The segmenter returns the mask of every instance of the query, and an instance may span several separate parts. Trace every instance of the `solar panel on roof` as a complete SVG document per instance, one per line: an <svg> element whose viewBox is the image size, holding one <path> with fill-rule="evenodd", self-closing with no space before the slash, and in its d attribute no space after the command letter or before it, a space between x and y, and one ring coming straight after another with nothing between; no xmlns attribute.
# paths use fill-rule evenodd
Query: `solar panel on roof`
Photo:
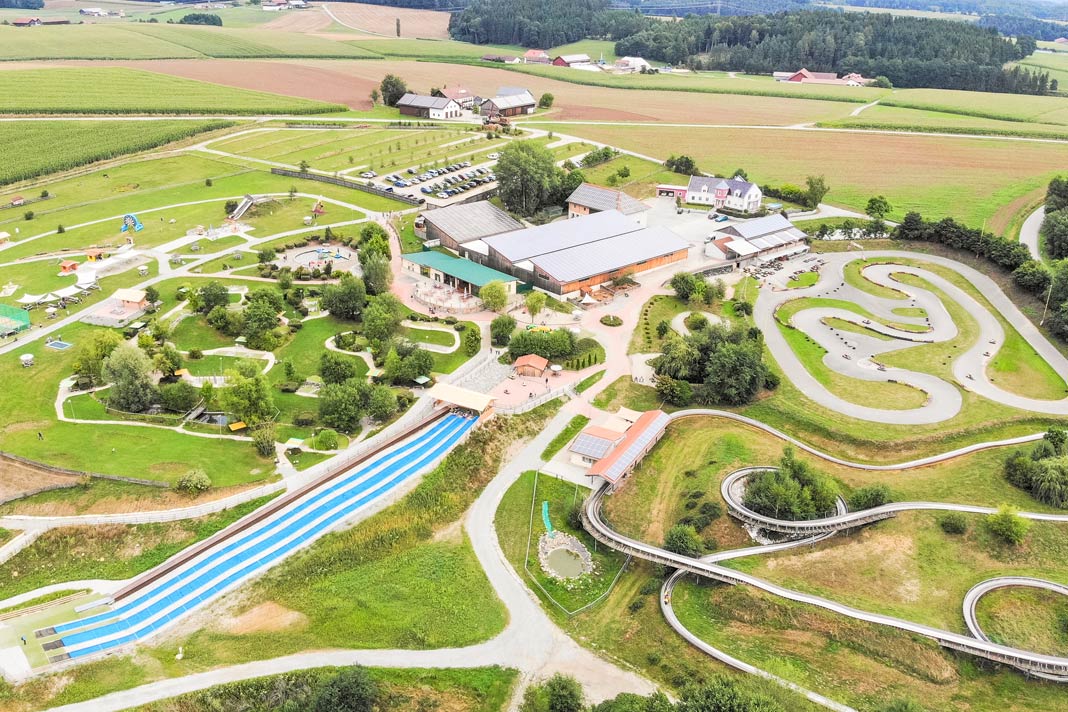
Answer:
<svg viewBox="0 0 1068 712"><path fill-rule="evenodd" d="M579 434L570 449L572 452L596 459L601 459L610 451L614 443L610 440L586 434Z"/></svg>
<svg viewBox="0 0 1068 712"><path fill-rule="evenodd" d="M670 419L667 414L661 414L650 424L604 472L603 476L614 482L620 478L634 463L647 446L663 431Z"/></svg>

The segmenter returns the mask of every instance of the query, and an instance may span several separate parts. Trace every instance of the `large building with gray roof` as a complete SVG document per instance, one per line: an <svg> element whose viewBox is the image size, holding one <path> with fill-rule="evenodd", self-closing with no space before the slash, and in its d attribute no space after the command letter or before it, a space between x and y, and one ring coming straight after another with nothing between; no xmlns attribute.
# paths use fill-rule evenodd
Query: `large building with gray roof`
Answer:
<svg viewBox="0 0 1068 712"><path fill-rule="evenodd" d="M551 293L569 296L590 292L621 276L636 274L686 259L690 244L665 227L646 228L633 218L613 209L535 227L500 234L466 243L463 251L470 258Z"/></svg>
<svg viewBox="0 0 1068 712"><path fill-rule="evenodd" d="M572 218L609 210L615 210L632 217L644 226L646 222L646 212L650 209L647 205L622 191L583 182L567 199L568 207L568 215Z"/></svg>
<svg viewBox="0 0 1068 712"><path fill-rule="evenodd" d="M508 214L488 201L483 200L475 202L455 205L427 211L422 214L426 228L426 239L430 241L437 240L441 246L460 253L462 245L486 237L522 229L523 225Z"/></svg>

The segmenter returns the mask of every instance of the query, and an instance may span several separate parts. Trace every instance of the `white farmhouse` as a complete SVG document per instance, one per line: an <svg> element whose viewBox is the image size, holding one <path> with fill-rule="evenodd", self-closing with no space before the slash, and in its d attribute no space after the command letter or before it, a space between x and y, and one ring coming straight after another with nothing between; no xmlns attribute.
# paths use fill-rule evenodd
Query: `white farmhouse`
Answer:
<svg viewBox="0 0 1068 712"><path fill-rule="evenodd" d="M737 177L730 179L713 177L691 176L687 188L685 198L687 203L705 205L747 213L756 212L761 206L762 192L757 185Z"/></svg>

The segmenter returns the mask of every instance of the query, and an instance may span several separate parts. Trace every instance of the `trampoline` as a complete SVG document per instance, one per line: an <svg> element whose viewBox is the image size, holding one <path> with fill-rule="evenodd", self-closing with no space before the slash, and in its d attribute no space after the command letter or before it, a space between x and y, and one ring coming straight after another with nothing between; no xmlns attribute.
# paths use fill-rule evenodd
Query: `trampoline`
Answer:
<svg viewBox="0 0 1068 712"><path fill-rule="evenodd" d="M46 347L61 351L66 350L72 347L72 344L68 342L58 340L54 340L46 344Z"/></svg>
<svg viewBox="0 0 1068 712"><path fill-rule="evenodd" d="M38 633L38 638L61 633L63 638L44 644L45 649L59 653L52 660L83 657L143 639L183 617L189 612L278 561L389 492L451 449L477 420L452 413L404 444L380 454L216 547L208 549L166 576L104 612L58 625L52 629Z"/></svg>

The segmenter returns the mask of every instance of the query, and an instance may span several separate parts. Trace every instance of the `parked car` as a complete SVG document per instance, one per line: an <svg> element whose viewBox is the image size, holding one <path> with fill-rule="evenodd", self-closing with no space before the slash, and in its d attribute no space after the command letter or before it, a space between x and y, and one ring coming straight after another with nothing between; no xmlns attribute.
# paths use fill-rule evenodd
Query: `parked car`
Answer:
<svg viewBox="0 0 1068 712"><path fill-rule="evenodd" d="M715 222L720 222L720 223L724 222L729 221L729 217L725 215L720 215L715 218L714 219Z"/></svg>
<svg viewBox="0 0 1068 712"><path fill-rule="evenodd" d="M361 177L367 179L374 178L375 176L374 172L369 171L365 171L360 174Z"/></svg>
<svg viewBox="0 0 1068 712"><path fill-rule="evenodd" d="M443 192L437 192L436 197L440 199L445 199L448 197L447 193Z"/></svg>
<svg viewBox="0 0 1068 712"><path fill-rule="evenodd" d="M494 152L489 154L488 153L488 158L492 160L496 160L500 157L500 153Z"/></svg>
<svg viewBox="0 0 1068 712"><path fill-rule="evenodd" d="M407 171L408 174L413 175L416 173L416 169L414 168L408 168Z"/></svg>
<svg viewBox="0 0 1068 712"><path fill-rule="evenodd" d="M425 186L421 188L421 192L428 195L432 193L432 191L430 187L425 187Z"/></svg>

